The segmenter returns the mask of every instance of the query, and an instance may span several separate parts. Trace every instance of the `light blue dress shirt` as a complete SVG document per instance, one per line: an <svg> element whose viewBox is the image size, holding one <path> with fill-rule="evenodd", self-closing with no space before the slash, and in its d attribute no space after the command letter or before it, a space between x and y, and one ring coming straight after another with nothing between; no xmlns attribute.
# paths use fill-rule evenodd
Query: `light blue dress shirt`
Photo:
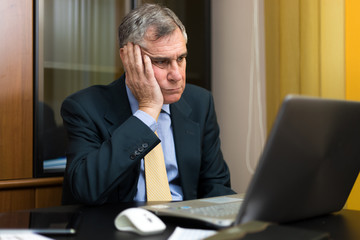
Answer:
<svg viewBox="0 0 360 240"><path fill-rule="evenodd" d="M182 189L180 185L180 181L177 164L173 134L171 123L170 114L170 108L169 104L164 104L163 106L157 122L156 120L146 113L138 109L138 103L136 99L133 95L129 88L126 86L128 97L133 115L141 120L155 132L156 131L160 139L164 154L165 163L169 185L173 201L179 201L183 200L183 196ZM137 193L134 198L134 201L146 201L146 189L144 167L144 160L142 158L139 178L137 188Z"/></svg>

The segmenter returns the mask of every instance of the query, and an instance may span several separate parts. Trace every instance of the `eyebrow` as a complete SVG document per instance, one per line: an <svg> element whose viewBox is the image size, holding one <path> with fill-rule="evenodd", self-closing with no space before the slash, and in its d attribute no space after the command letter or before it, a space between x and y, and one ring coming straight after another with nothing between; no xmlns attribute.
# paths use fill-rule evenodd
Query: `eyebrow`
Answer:
<svg viewBox="0 0 360 240"><path fill-rule="evenodd" d="M148 56L151 60L152 61L169 61L172 59L168 57L164 57L158 56L160 57L155 56L151 56L151 55L145 47L141 47L141 51ZM183 53L176 58L183 57L187 57L188 53L187 51Z"/></svg>
<svg viewBox="0 0 360 240"><path fill-rule="evenodd" d="M172 58L166 57L153 57L146 53L145 53L151 60L152 61L170 61L171 59ZM182 54L177 57L177 58L182 57L186 57L188 53L186 52Z"/></svg>
<svg viewBox="0 0 360 240"><path fill-rule="evenodd" d="M148 54L144 53L147 55L148 55L151 61L159 62L166 61L171 61L171 58L167 57L153 57ZM177 58L181 57L185 58L187 56L187 52L186 52L182 54L177 57Z"/></svg>

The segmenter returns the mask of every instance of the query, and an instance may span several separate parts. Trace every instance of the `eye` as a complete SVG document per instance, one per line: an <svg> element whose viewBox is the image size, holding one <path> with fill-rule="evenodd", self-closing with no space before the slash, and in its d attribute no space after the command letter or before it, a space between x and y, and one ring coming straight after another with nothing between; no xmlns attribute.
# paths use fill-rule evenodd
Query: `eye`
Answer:
<svg viewBox="0 0 360 240"><path fill-rule="evenodd" d="M187 57L183 56L179 56L181 57L178 57L177 61L180 62L181 62Z"/></svg>
<svg viewBox="0 0 360 240"><path fill-rule="evenodd" d="M166 68L169 62L166 60L153 60L152 63L153 64L158 67L161 68Z"/></svg>
<svg viewBox="0 0 360 240"><path fill-rule="evenodd" d="M164 65L165 63L165 61L153 61L154 64L159 65Z"/></svg>

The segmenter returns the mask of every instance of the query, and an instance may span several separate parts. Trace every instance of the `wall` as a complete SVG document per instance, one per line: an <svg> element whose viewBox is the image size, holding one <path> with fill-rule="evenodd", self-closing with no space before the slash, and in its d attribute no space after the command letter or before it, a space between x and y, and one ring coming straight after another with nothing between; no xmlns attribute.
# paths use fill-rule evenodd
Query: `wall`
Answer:
<svg viewBox="0 0 360 240"><path fill-rule="evenodd" d="M33 1L0 0L0 72L0 212L49 206L60 205L62 178L58 178L46 179L48 178L36 179L32 179L33 167L33 153L32 149L33 145L33 41Z"/></svg>
<svg viewBox="0 0 360 240"><path fill-rule="evenodd" d="M32 1L20 2L7 0L0 2L0 51L1 55L0 60L0 167L0 180L18 178L27 178L32 176L32 96L32 12Z"/></svg>
<svg viewBox="0 0 360 240"><path fill-rule="evenodd" d="M214 97L216 110L221 132L222 150L231 172L232 188L238 192L245 192L253 171L256 165L264 143L265 125L265 82L263 12L263 0L258 1L258 31L254 32L254 6L255 0L212 0L212 89ZM256 39L258 39L258 58L255 51ZM252 33L259 33L258 38Z"/></svg>

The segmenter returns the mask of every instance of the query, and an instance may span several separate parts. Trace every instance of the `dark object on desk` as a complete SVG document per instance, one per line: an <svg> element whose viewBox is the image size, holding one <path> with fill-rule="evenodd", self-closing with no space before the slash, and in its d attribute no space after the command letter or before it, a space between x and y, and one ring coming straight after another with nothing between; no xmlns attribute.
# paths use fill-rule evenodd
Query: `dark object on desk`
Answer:
<svg viewBox="0 0 360 240"><path fill-rule="evenodd" d="M298 228L273 224L262 222L253 221L230 228L220 231L217 234L205 239L208 240L233 240L237 239L246 240L303 240L325 240L330 239L329 233Z"/></svg>
<svg viewBox="0 0 360 240"><path fill-rule="evenodd" d="M7 231L21 231L26 232L31 231L37 233L48 235L66 235L75 234L79 224L81 220L81 212L50 212L52 213L44 212L17 212L11 214L10 218L6 213L0 214L0 231L3 233Z"/></svg>
<svg viewBox="0 0 360 240"><path fill-rule="evenodd" d="M35 232L50 235L62 234L66 235L71 234L75 234L81 221L81 211L75 213L69 212L64 212L50 213L52 214L41 212L35 213L31 213L30 218L30 223L29 228L37 231Z"/></svg>
<svg viewBox="0 0 360 240"><path fill-rule="evenodd" d="M282 223L291 222L335 212L342 209L346 201L359 172L360 166L360 102L355 102L294 96L288 96L284 101L279 111L277 118L270 134L257 168L247 191L236 220L236 224L255 220ZM234 225L235 215L219 218L200 211L196 211L194 207L205 207L209 209L209 202L217 208L234 203L234 195L210 199L203 199L174 203L146 206L146 209L153 211L159 215L175 216L200 220L216 228L227 227ZM219 209L215 213L221 215Z"/></svg>

